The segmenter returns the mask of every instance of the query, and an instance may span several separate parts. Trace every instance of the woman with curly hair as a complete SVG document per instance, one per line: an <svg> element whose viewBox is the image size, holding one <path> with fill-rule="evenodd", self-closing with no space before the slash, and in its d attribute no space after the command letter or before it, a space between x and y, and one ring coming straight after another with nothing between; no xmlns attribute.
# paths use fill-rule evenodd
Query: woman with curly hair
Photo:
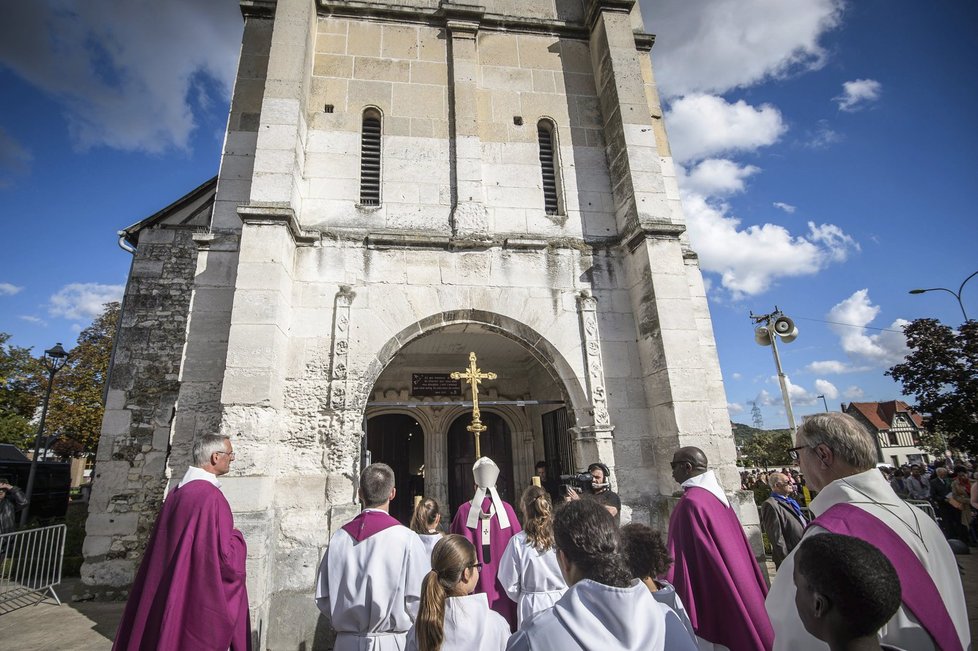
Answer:
<svg viewBox="0 0 978 651"><path fill-rule="evenodd" d="M418 534L426 550L430 556L436 544L441 540L444 535L439 528L441 517L439 503L431 497L421 499L415 507L409 528Z"/></svg>
<svg viewBox="0 0 978 651"><path fill-rule="evenodd" d="M406 647L408 651L503 651L510 635L509 623L500 615L490 609L485 593L472 594L477 584L481 565L477 559L475 546L463 536L453 534L444 536L434 547L431 559L432 570L423 579L419 611L414 624L408 633Z"/></svg>
<svg viewBox="0 0 978 651"><path fill-rule="evenodd" d="M685 608L673 585L661 578L671 567L673 560L669 555L667 547L659 532L644 524L630 523L621 528L624 557L632 575L644 583L656 601L674 611L682 622L694 643L696 643L695 633Z"/></svg>
<svg viewBox="0 0 978 651"><path fill-rule="evenodd" d="M553 509L550 497L544 488L530 485L522 494L520 506L523 517L523 531L510 539L500 561L497 578L509 597L518 604L518 627L522 627L535 613L550 609L567 590L567 586L557 562L553 530Z"/></svg>
<svg viewBox="0 0 978 651"><path fill-rule="evenodd" d="M631 577L622 556L620 534L610 513L598 501L586 499L568 502L556 511L554 517L554 536L558 562L569 588L551 609L535 616L509 640L508 651L572 651L579 650L664 651L696 651L675 614L657 603L643 583ZM667 618L670 614L680 634L667 637Z"/></svg>

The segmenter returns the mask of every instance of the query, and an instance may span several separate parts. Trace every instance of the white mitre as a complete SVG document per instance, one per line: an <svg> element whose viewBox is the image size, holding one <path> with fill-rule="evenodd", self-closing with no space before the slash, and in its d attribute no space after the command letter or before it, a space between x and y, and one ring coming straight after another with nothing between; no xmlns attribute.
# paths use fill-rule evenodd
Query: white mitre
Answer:
<svg viewBox="0 0 978 651"><path fill-rule="evenodd" d="M479 516L482 510L482 504L487 492L491 498L493 509L498 518L500 529L510 528L510 522L506 511L495 487L500 472L498 467L489 457L480 457L473 466L473 474L476 486L476 491L472 501L466 524L467 528L474 529L478 526Z"/></svg>

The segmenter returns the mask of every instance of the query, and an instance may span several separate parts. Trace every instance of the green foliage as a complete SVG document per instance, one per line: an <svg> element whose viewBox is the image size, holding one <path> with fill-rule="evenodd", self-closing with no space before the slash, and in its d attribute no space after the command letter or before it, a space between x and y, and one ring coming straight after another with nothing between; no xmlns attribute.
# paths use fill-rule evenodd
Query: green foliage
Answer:
<svg viewBox="0 0 978 651"><path fill-rule="evenodd" d="M47 433L60 433L62 438L53 447L62 456L80 456L96 453L103 414L103 391L108 372L115 332L120 312L120 303L114 302L105 305L105 309L88 328L82 331L66 365L56 374L45 428Z"/></svg>
<svg viewBox="0 0 978 651"><path fill-rule="evenodd" d="M10 334L0 332L0 443L11 443L23 449L34 434L34 429L30 422L40 402L41 397L39 381L40 364L31 354L30 349L9 344Z"/></svg>
<svg viewBox="0 0 978 651"><path fill-rule="evenodd" d="M745 467L752 467L787 466L792 463L789 456L787 450L794 446L791 433L789 429L767 430L761 430L740 424L734 424L735 439L740 447L741 453Z"/></svg>
<svg viewBox="0 0 978 651"><path fill-rule="evenodd" d="M904 362L889 369L885 374L902 383L905 394L915 397L914 411L930 416L929 429L945 435L950 448L974 454L978 453L978 321L968 320L956 331L934 319L918 319L905 326L904 331L910 351ZM933 440L925 442L932 451Z"/></svg>

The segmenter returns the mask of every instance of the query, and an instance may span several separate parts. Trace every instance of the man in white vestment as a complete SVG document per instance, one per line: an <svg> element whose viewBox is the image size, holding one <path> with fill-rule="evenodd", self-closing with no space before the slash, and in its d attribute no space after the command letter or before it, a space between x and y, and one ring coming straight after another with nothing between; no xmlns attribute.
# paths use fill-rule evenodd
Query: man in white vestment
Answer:
<svg viewBox="0 0 978 651"><path fill-rule="evenodd" d="M900 499L876 468L877 451L870 433L848 414L832 412L810 416L796 432L796 447L789 452L798 462L810 486L820 492L809 506L815 519L806 530L805 537L824 533L829 526L833 532L863 537L884 551L898 571L910 573L917 577L910 593L920 592L930 578L934 596L922 608L912 604L906 594L899 610L881 630L882 643L916 651L935 651L934 635L945 638L941 645L947 651L951 648L968 650L970 642L969 624L960 576L952 553L938 526L924 512ZM828 651L828 646L806 632L795 607L794 554L793 550L780 567L766 600L766 608L775 629L774 649L786 651ZM887 545L905 554L896 558L887 552ZM849 531L836 531L847 522L858 524Z"/></svg>
<svg viewBox="0 0 978 651"><path fill-rule="evenodd" d="M331 619L332 626L337 633L335 651L401 650L405 648L407 634L417 615L423 578L430 571L430 557L416 534L389 515L390 501L395 497L394 472L385 463L375 463L364 469L360 478L359 498L364 507L362 512L333 535L320 567L315 598L318 608Z"/></svg>

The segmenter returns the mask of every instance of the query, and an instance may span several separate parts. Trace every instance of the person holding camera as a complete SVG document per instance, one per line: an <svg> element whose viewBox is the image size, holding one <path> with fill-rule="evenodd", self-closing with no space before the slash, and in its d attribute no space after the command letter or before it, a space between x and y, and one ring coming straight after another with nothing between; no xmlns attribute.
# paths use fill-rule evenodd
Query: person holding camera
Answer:
<svg viewBox="0 0 978 651"><path fill-rule="evenodd" d="M20 511L27 505L27 501L26 497L19 487L13 486L5 479L0 479L0 534L4 534L12 532L16 529L16 513Z"/></svg>
<svg viewBox="0 0 978 651"><path fill-rule="evenodd" d="M607 509L615 519L616 526L620 524L621 500L617 493L611 490L609 467L601 462L595 462L588 466L587 472L577 476L582 482L586 491L581 494L589 495L595 499ZM569 485L565 487L565 501L580 499L581 495ZM590 474L590 483L586 482L586 476Z"/></svg>

